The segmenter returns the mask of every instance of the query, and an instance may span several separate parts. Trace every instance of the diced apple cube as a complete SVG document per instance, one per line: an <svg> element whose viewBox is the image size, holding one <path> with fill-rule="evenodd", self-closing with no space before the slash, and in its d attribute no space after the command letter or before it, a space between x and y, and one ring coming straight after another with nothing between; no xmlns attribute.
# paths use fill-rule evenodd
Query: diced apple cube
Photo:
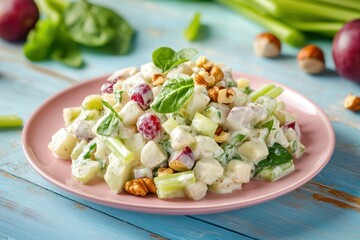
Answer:
<svg viewBox="0 0 360 240"><path fill-rule="evenodd" d="M77 138L69 133L65 128L60 128L52 137L52 139L48 146L49 150L54 153L54 154L60 158L65 159L69 159L72 152L77 142Z"/></svg>
<svg viewBox="0 0 360 240"><path fill-rule="evenodd" d="M195 140L193 136L192 136L190 132L190 128L186 126L178 126L172 130L170 136L171 147L175 150L181 150L188 146L190 146Z"/></svg>
<svg viewBox="0 0 360 240"><path fill-rule="evenodd" d="M195 136L195 141L193 145L191 146L196 160L200 159L201 158L214 158L219 156L224 153L223 149L219 146L213 138L199 135L200 136Z"/></svg>
<svg viewBox="0 0 360 240"><path fill-rule="evenodd" d="M231 193L235 190L238 190L242 188L242 183L236 183L232 181L229 177L224 175L224 176L221 177L211 185L209 186L209 190L212 192L219 194L227 194Z"/></svg>
<svg viewBox="0 0 360 240"><path fill-rule="evenodd" d="M118 158L112 153L111 153L109 157L109 164L105 173L104 178L105 181L110 188L112 192L116 193L116 194L122 191L125 184L130 178L132 173L133 168L131 163L126 163L122 160Z"/></svg>
<svg viewBox="0 0 360 240"><path fill-rule="evenodd" d="M63 111L63 118L65 126L69 126L80 114L81 110L81 107L71 107L69 108L64 108Z"/></svg>
<svg viewBox="0 0 360 240"><path fill-rule="evenodd" d="M210 101L210 98L206 95L202 93L196 92L194 91L191 99L185 108L185 112L188 117L191 118L197 113L202 113L207 105Z"/></svg>
<svg viewBox="0 0 360 240"><path fill-rule="evenodd" d="M231 179L234 183L248 183L250 180L251 175L252 167L250 164L243 161L237 160L232 160L230 161L229 161L225 169L225 175Z"/></svg>
<svg viewBox="0 0 360 240"><path fill-rule="evenodd" d="M141 152L141 163L146 166L150 168L154 168L155 167L164 161L167 160L167 156L164 153L161 148L157 143L153 141L149 141L143 148Z"/></svg>
<svg viewBox="0 0 360 240"><path fill-rule="evenodd" d="M219 162L215 159L211 158L203 158L198 161L197 161L195 166L193 170L196 178L197 180L205 183L209 185L210 185L220 178L223 174L224 169L223 168Z"/></svg>
<svg viewBox="0 0 360 240"><path fill-rule="evenodd" d="M83 108L89 110L94 109L99 110L103 109L102 101L102 97L101 96L97 94L92 94L94 95L89 95L83 100L82 105Z"/></svg>
<svg viewBox="0 0 360 240"><path fill-rule="evenodd" d="M207 191L207 187L208 188L206 184L200 181L195 182L197 183L193 183L185 187L184 192L186 196L187 197L191 199L196 201L201 199L205 197Z"/></svg>
<svg viewBox="0 0 360 240"><path fill-rule="evenodd" d="M120 118L121 118L124 125L135 125L137 120L144 112L141 108L135 101L131 100L132 101L127 102L120 111L119 114Z"/></svg>
<svg viewBox="0 0 360 240"><path fill-rule="evenodd" d="M78 181L84 184L88 183L91 180L96 177L100 169L100 165L98 161L91 160L87 159L79 159L72 162L71 171L73 177Z"/></svg>
<svg viewBox="0 0 360 240"><path fill-rule="evenodd" d="M249 160L255 163L256 164L260 161L266 158L269 153L268 149L264 141L260 140L254 140L243 143L238 149L238 151L241 157L247 160Z"/></svg>

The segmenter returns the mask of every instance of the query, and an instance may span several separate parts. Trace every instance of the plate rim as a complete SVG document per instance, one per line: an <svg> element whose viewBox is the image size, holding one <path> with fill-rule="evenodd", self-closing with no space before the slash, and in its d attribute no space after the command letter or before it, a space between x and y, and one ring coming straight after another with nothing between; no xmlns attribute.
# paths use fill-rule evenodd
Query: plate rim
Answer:
<svg viewBox="0 0 360 240"><path fill-rule="evenodd" d="M72 90L101 80L104 80L110 75L108 74L92 78L72 85L62 90L48 98L41 104L36 109L27 120L22 131L22 147L27 160L30 164L41 176L54 185L83 199L98 203L99 204L108 206L120 209L146 213L179 215L194 214L203 214L216 213L239 209L263 203L282 196L293 191L305 184L316 176L329 162L334 151L336 143L334 129L332 124L326 113L315 103L309 98L297 91L276 81L267 78L262 76L246 74L234 71L233 75L237 77L243 77L253 79L261 79L268 82L268 81L284 88L285 91L290 91L295 93L308 101L316 110L325 124L329 137L328 143L329 149L323 157L324 159L319 167L313 169L298 181L284 188L278 189L271 193L255 197L239 203L213 204L210 208L209 206L200 208L189 208L189 206L179 206L177 207L164 205L158 206L153 206L153 208L134 203L129 204L119 203L111 199L103 199L103 198L89 193L76 191L76 189L70 187L64 183L54 178L37 164L40 161L35 161L31 158L37 159L37 158L28 145L26 140L29 134L32 124L37 116L47 105L61 96Z"/></svg>

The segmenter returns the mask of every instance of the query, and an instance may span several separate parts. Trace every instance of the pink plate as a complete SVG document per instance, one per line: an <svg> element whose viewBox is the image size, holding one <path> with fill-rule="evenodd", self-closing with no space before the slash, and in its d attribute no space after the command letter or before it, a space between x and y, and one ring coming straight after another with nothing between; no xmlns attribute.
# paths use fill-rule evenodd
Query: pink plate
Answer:
<svg viewBox="0 0 360 240"><path fill-rule="evenodd" d="M122 209L149 213L166 214L202 214L220 212L242 208L268 201L292 191L304 184L315 176L327 164L334 150L335 140L333 128L325 113L310 100L293 90L275 82L276 85L282 86L285 90L279 98L286 102L288 110L296 115L302 130L302 141L306 147L306 153L299 159L295 160L296 170L292 173L276 182L254 181L243 185L243 189L227 195L221 195L210 193L203 199L199 201L193 201L185 198L165 200L160 200L155 196L137 197L124 193L113 195L104 181L96 181L89 185L83 185L77 182L72 178L70 168L71 162L67 160L61 160L54 157L47 147L52 135L63 126L62 109L65 107L80 106L85 96L98 92L106 77L99 77L73 86L57 94L48 100L35 111L25 125L22 138L24 151L28 160L37 171L50 182L76 195L94 202ZM252 80L251 86L255 88L274 82L262 78L240 74L234 74L238 77L246 77Z"/></svg>

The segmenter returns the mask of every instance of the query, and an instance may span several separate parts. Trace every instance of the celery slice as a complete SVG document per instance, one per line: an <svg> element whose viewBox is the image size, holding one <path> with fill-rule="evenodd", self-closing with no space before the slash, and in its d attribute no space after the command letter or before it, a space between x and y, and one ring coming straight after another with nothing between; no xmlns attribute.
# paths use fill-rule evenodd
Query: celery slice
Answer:
<svg viewBox="0 0 360 240"><path fill-rule="evenodd" d="M279 96L284 90L283 88L279 87L275 87L265 94L265 96L272 97L270 98L275 98Z"/></svg>
<svg viewBox="0 0 360 240"><path fill-rule="evenodd" d="M131 162L133 160L134 154L126 148L124 144L122 143L120 139L113 137L104 137L100 139L103 139L105 143L115 155L117 158L122 159L123 159L124 162L127 163Z"/></svg>
<svg viewBox="0 0 360 240"><path fill-rule="evenodd" d="M19 116L15 115L4 115L0 116L0 128L4 127L18 127L22 126L23 122L22 120Z"/></svg>
<svg viewBox="0 0 360 240"><path fill-rule="evenodd" d="M185 187L191 184L196 182L196 179L193 171L186 171L184 172L180 172L178 173L155 177L154 180L155 183L157 188L157 193L159 198L169 198L182 196L182 193Z"/></svg>
<svg viewBox="0 0 360 240"><path fill-rule="evenodd" d="M268 84L259 89L251 93L249 96L251 100L251 101L255 101L256 100L260 97L263 96L275 88L275 85L273 84Z"/></svg>

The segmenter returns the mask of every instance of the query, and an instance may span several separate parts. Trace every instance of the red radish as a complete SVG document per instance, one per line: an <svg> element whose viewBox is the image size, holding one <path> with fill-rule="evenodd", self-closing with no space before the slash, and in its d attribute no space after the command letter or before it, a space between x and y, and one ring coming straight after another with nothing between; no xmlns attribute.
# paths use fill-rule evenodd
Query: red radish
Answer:
<svg viewBox="0 0 360 240"><path fill-rule="evenodd" d="M350 80L360 83L360 19L356 19L345 24L343 28L337 33L333 41L332 50L333 57L337 72L342 76Z"/></svg>
<svg viewBox="0 0 360 240"><path fill-rule="evenodd" d="M39 18L39 11L34 1L32 0L0 0L0 37L8 41L17 41L25 39L30 30L34 27L36 23Z"/></svg>
<svg viewBox="0 0 360 240"><path fill-rule="evenodd" d="M186 147L185 149L177 151L174 151L171 155L169 159L169 167L177 171L186 171L192 169L195 163L195 160L194 155L191 149L192 148Z"/></svg>

